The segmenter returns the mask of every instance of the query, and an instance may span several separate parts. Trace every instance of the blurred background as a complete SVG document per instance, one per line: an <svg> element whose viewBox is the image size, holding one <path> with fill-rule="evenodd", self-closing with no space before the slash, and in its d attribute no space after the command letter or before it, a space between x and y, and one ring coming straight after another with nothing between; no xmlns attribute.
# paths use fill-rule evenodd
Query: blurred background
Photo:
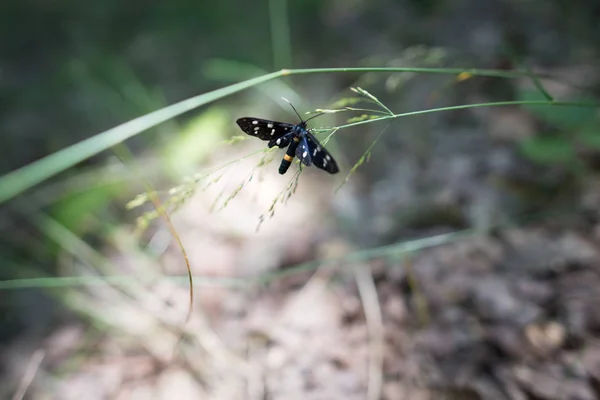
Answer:
<svg viewBox="0 0 600 400"><path fill-rule="evenodd" d="M270 81L210 103L164 123L44 181L0 205L0 399L594 399L600 397L599 224L600 121L596 106L600 89L600 4L592 1L437 0L219 1L121 2L5 1L0 6L0 130L4 142L0 166L1 176L122 123L196 95L283 68L417 67L529 71L535 77L496 78L466 74L347 72L301 74ZM335 131L326 145L341 167L337 175L293 164L286 176L276 173L283 151L266 151L266 143L243 134L234 122L239 117L255 117L297 123L297 116L281 96L290 100L300 112L344 106L382 110L351 91L360 86L395 113L487 102L555 100L573 105L513 105L442 111L368 123ZM311 127L334 127L379 113L360 111L325 115L310 122ZM153 189L171 212L171 223L160 217L144 193ZM187 321L190 299L186 259L194 277L193 313Z"/></svg>

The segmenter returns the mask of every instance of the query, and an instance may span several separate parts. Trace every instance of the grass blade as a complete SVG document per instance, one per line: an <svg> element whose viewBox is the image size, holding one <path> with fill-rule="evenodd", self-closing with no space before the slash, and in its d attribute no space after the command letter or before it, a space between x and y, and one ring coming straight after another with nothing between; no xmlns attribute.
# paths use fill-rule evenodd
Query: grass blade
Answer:
<svg viewBox="0 0 600 400"><path fill-rule="evenodd" d="M196 96L135 119L93 136L5 175L0 180L0 204L53 176L142 132L159 124L200 106L280 76L284 72L280 71L235 84L204 94Z"/></svg>

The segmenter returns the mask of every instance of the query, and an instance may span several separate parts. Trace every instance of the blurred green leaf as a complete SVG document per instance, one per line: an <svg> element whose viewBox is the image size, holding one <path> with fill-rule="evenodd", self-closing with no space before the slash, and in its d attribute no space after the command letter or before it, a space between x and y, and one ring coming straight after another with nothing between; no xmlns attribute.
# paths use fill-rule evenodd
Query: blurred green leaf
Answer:
<svg viewBox="0 0 600 400"><path fill-rule="evenodd" d="M596 149L600 149L600 130L596 127L590 127L579 132L578 136L583 144L591 147Z"/></svg>
<svg viewBox="0 0 600 400"><path fill-rule="evenodd" d="M555 125L561 128L570 128L581 124L592 118L596 112L594 108L562 106L560 107L552 105L524 105L523 107L527 109L532 113L541 119L547 122ZM543 94L536 90L524 90L519 93L519 100L528 101L545 101L546 99ZM578 97L565 100L575 102L594 102L595 99L587 97Z"/></svg>
<svg viewBox="0 0 600 400"><path fill-rule="evenodd" d="M546 164L551 164L569 162L575 157L575 153L573 147L568 141L563 138L551 137L538 137L523 141L520 144L520 152L526 157L535 162Z"/></svg>
<svg viewBox="0 0 600 400"><path fill-rule="evenodd" d="M88 227L86 223L90 217L97 218L97 213L107 208L110 202L123 190L124 186L122 182L114 184L92 186L89 190L81 191L74 191L64 197L52 206L51 213L54 219L66 228L73 232L80 234L86 232Z"/></svg>
<svg viewBox="0 0 600 400"><path fill-rule="evenodd" d="M231 119L228 113L220 107L212 107L195 118L189 121L169 144L165 151L165 159L169 171L177 177L193 173L196 168L198 163L205 159L217 145L221 143L232 128Z"/></svg>

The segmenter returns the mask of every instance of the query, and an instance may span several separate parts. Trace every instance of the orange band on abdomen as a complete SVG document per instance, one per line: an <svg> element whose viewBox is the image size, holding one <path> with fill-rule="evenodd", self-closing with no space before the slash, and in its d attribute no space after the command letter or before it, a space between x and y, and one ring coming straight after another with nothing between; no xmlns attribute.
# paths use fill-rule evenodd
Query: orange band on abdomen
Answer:
<svg viewBox="0 0 600 400"><path fill-rule="evenodd" d="M284 154L284 160L289 161L287 162L291 162L292 161L294 157L292 156L287 155L289 154Z"/></svg>

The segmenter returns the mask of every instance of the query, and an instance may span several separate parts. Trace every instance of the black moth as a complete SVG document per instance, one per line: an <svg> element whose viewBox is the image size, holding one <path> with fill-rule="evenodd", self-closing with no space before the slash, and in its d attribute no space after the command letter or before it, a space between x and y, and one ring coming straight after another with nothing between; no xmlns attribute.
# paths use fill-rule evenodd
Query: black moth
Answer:
<svg viewBox="0 0 600 400"><path fill-rule="evenodd" d="M307 166L314 164L316 167L335 175L339 170L337 164L331 155L307 129L307 121L303 120L292 105L301 122L297 124L293 124L255 118L246 117L237 119L238 126L247 134L269 142L268 147L278 146L280 148L284 148L289 145L289 146L281 162L279 169L279 174L285 174L293 160L294 156L298 157L303 164Z"/></svg>

